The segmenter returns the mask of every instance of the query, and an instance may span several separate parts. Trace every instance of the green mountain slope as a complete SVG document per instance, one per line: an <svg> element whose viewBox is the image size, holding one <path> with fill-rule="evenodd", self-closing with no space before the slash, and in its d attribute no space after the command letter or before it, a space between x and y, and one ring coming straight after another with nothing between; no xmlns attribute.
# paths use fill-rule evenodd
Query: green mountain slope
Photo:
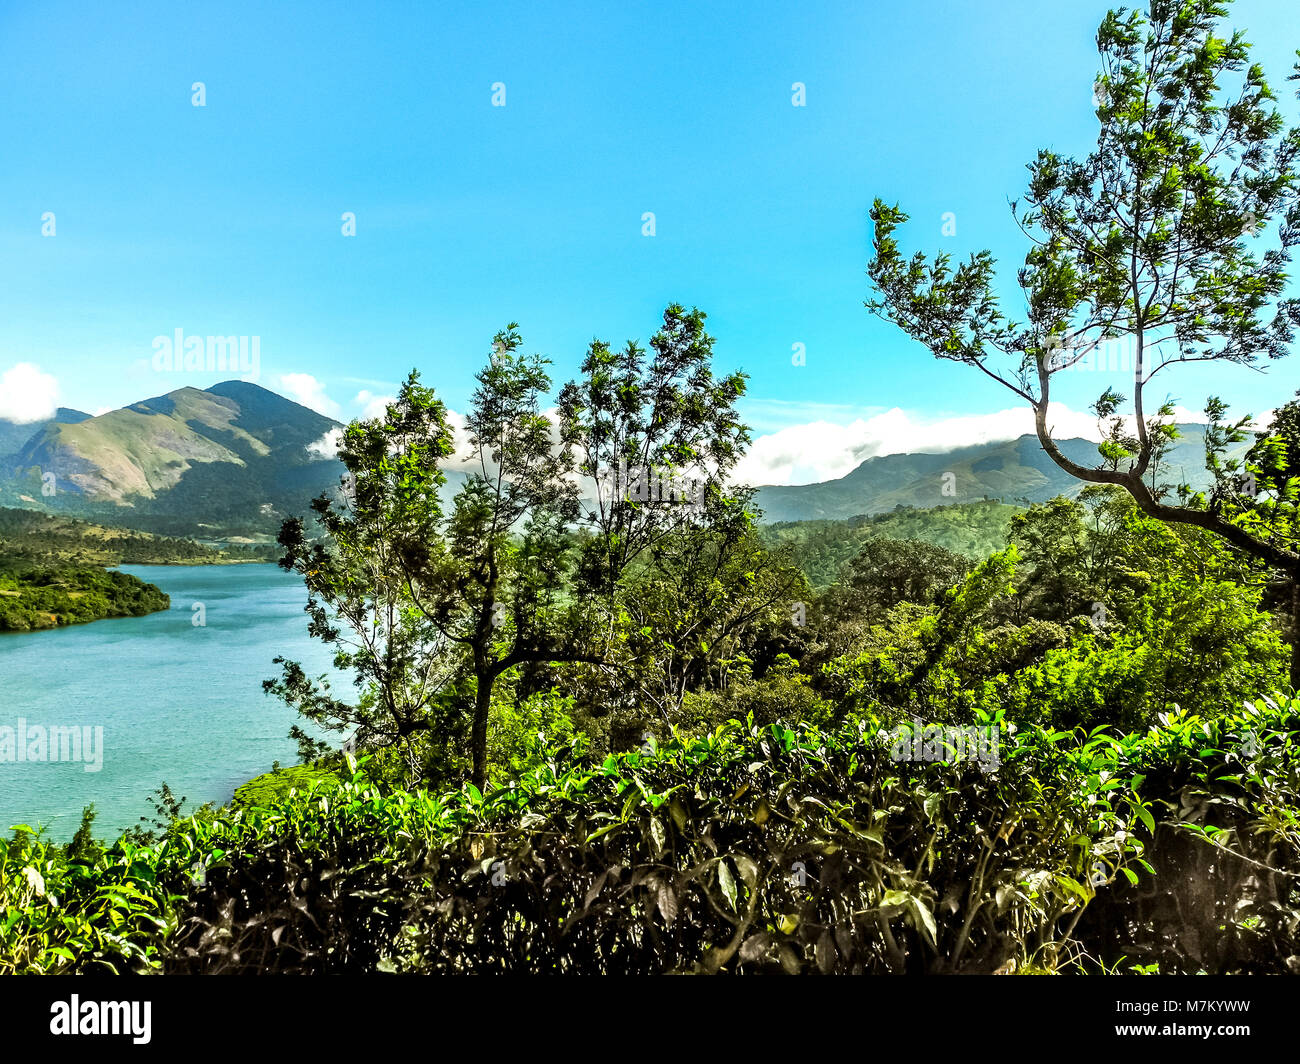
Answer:
<svg viewBox="0 0 1300 1064"><path fill-rule="evenodd" d="M815 589L825 588L837 579L843 566L856 555L867 540L875 538L924 541L979 561L1006 545L1011 518L1021 511L1020 507L993 501L981 501L923 509L904 508L872 517L857 517L839 521L823 520L778 523L762 526L760 532L766 543L775 548L787 547Z"/></svg>
<svg viewBox="0 0 1300 1064"><path fill-rule="evenodd" d="M37 422L16 422L0 418L0 465L13 458L28 441L45 430L48 426L58 424L73 424L89 419L91 415L73 409L60 407L53 418Z"/></svg>
<svg viewBox="0 0 1300 1064"><path fill-rule="evenodd" d="M844 519L889 512L900 506L922 509L991 499L1020 504L1045 501L1058 495L1075 496L1085 486L1058 467L1042 449L1034 435L1026 435L1014 440L976 445L941 453L899 454L869 458L840 480L807 485L759 487L755 500L767 522ZM1161 482L1172 484L1185 481L1199 488L1205 485L1203 425L1179 425L1182 435L1165 460ZM1096 444L1080 438L1058 441L1059 448L1072 460L1091 466L1098 462ZM1245 452L1250 443L1242 443L1232 453Z"/></svg>
<svg viewBox="0 0 1300 1064"><path fill-rule="evenodd" d="M0 486L0 501L89 516L111 516L113 523L169 531L274 529L286 513L303 513L311 497L338 484L342 465L308 449L340 423L256 385L232 380L205 390L188 387L75 423L50 423L35 434L8 463L6 482ZM54 492L42 492L42 475L53 473Z"/></svg>

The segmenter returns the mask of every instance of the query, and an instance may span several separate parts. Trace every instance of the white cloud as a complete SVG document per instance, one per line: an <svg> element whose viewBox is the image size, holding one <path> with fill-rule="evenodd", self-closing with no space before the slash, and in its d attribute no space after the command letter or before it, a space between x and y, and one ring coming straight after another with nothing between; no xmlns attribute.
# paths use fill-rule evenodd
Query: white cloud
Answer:
<svg viewBox="0 0 1300 1064"><path fill-rule="evenodd" d="M290 373L281 375L278 380L278 389L287 396L300 404L328 417L337 417L340 413L340 406L326 394L324 384L311 375L302 373Z"/></svg>
<svg viewBox="0 0 1300 1064"><path fill-rule="evenodd" d="M377 395L363 388L355 397L353 403L361 408L358 418L365 420L375 419L383 416L388 405L394 401L394 397L389 395Z"/></svg>
<svg viewBox="0 0 1300 1064"><path fill-rule="evenodd" d="M733 473L732 481L757 485L786 485L814 483L842 478L868 458L899 453L942 453L966 446L1013 439L1035 432L1033 412L1027 405L988 414L934 417L894 408L846 422L829 421L825 417L802 424L791 425L757 436ZM1049 403L1048 427L1057 440L1071 438L1100 439L1096 418L1090 413L1073 410L1062 403ZM1184 424L1203 424L1207 420L1202 412L1174 405L1174 421ZM824 410L827 415L844 408L835 405ZM1131 430L1134 418L1126 417Z"/></svg>
<svg viewBox="0 0 1300 1064"><path fill-rule="evenodd" d="M740 483L781 485L813 483L842 478L868 458L897 453L943 453L959 447L1012 439L1034 432L1033 412L1026 405L988 414L936 418L895 408L843 424L822 420L787 427L756 437L731 478ZM1099 439L1095 417L1055 403L1049 405L1049 425L1056 439L1076 437ZM1179 410L1179 420L1197 420L1187 411Z"/></svg>
<svg viewBox="0 0 1300 1064"><path fill-rule="evenodd" d="M448 407L446 413L447 421L453 435L453 454L445 461L445 468L466 472L484 472L478 450L473 449L464 416ZM488 473L490 476L495 469L488 454Z"/></svg>
<svg viewBox="0 0 1300 1064"><path fill-rule="evenodd" d="M0 418L20 423L30 423L54 417L58 405L58 382L53 376L45 373L32 363L18 363L0 374Z"/></svg>
<svg viewBox="0 0 1300 1064"><path fill-rule="evenodd" d="M442 468L464 472L482 471L477 450L472 450L464 416L448 407L446 411L446 418L453 435L453 453L442 461ZM363 389L353 398L353 405L362 407L356 418L367 420L383 417L388 404L394 401L394 397L377 395ZM335 459L342 437L342 429L336 428L327 432L320 438L307 446L308 453L315 459ZM292 394L295 400L311 407L299 394ZM555 411L548 411L553 420ZM282 386L288 387L282 379Z"/></svg>
<svg viewBox="0 0 1300 1064"><path fill-rule="evenodd" d="M318 440L308 445L306 451L314 458L324 460L336 459L343 432L342 428L333 428L328 431Z"/></svg>

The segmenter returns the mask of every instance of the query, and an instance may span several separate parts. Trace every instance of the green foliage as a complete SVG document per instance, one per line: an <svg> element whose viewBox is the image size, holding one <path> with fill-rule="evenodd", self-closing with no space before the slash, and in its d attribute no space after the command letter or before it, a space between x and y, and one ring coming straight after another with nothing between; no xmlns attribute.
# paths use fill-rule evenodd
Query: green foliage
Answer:
<svg viewBox="0 0 1300 1064"><path fill-rule="evenodd" d="M835 588L824 600L824 605L831 613L854 617L868 624L881 620L887 611L904 602L928 604L940 593L960 582L973 566L967 559L942 548L921 542L880 538L869 540L845 567Z"/></svg>
<svg viewBox="0 0 1300 1064"><path fill-rule="evenodd" d="M550 747L571 742L577 737L573 721L574 713L573 698L553 689L537 692L526 698L518 698L511 692L504 692L499 704L495 706L490 722L489 741L490 762L494 768L490 782L502 785L539 762Z"/></svg>
<svg viewBox="0 0 1300 1064"><path fill-rule="evenodd" d="M866 305L942 358L978 369L1031 404L1039 443L1059 468L1083 482L1121 486L1152 517L1204 530L1224 540L1290 585L1300 585L1300 552L1295 514L1300 485L1282 458L1290 443L1259 441L1242 460L1229 454L1244 439L1250 417L1230 421L1225 403L1210 396L1203 444L1209 491L1179 484L1176 505L1159 473L1179 437L1168 398L1152 413L1143 392L1158 372L1188 362L1216 361L1245 366L1286 355L1300 319L1300 299L1287 295L1287 268L1300 235L1300 126L1289 125L1242 32L1220 33L1227 5L1219 0L1150 0L1149 11L1111 10L1096 35L1102 66L1095 88L1099 129L1096 149L1080 161L1043 149L1031 164L1026 206L1012 211L1031 243L1017 277L1026 304L1023 321L1006 315L998 300L993 255L983 250L955 267L948 254L904 256L897 239L907 214L877 198L872 211L875 253L868 271L876 290ZM1092 407L1104 431L1095 466L1070 458L1053 438L1049 418L1052 379L1111 341L1126 341L1133 354L1131 419L1123 418L1124 394L1107 384ZM1294 640L1289 683L1300 688L1300 640ZM1261 253L1253 246L1273 224L1278 235ZM1292 631L1300 627L1300 594L1293 593ZM1295 425L1286 415L1276 424L1279 437Z"/></svg>
<svg viewBox="0 0 1300 1064"><path fill-rule="evenodd" d="M844 566L863 549L866 542L876 538L925 543L977 562L1004 546L1011 520L1019 511L1018 507L991 500L921 509L903 506L887 513L841 521L809 521L783 522L762 526L759 532L771 547L788 547L813 588L820 591L836 582Z"/></svg>
<svg viewBox="0 0 1300 1064"><path fill-rule="evenodd" d="M1018 555L1014 545L984 561L957 584L944 591L936 605L926 607L902 601L889 612L886 624L873 627L863 649L834 659L823 668L844 710L876 714L888 720L924 709L929 717L966 722L997 703L987 664L999 657L990 651L991 636L986 622L997 602L1010 593Z"/></svg>
<svg viewBox="0 0 1300 1064"><path fill-rule="evenodd" d="M1048 651L1041 661L1024 670L1004 692L1009 714L1053 721L1060 728L1106 722L1122 728L1146 726L1160 714L1184 707L1210 717L1239 708L1251 692L1281 687L1286 679L1289 653L1270 617L1255 608L1259 593L1225 580L1158 584L1144 596L1122 628L1099 632L1084 624L1068 647Z"/></svg>
<svg viewBox="0 0 1300 1064"><path fill-rule="evenodd" d="M270 772L249 780L235 790L231 803L235 807L267 807L273 805L293 790L306 790L313 786L323 789L340 778L337 771L332 766L321 764L287 766L277 766Z"/></svg>
<svg viewBox="0 0 1300 1064"><path fill-rule="evenodd" d="M170 598L157 588L125 573L87 567L29 570L17 574L0 571L0 631L27 631L81 623L112 617L140 616L169 608Z"/></svg>
<svg viewBox="0 0 1300 1064"><path fill-rule="evenodd" d="M1187 712L1172 713L1146 734L1112 739L1116 777L1135 780L1152 816L1138 828L1155 880L1116 879L1083 915L1076 932L1085 947L1078 960L1083 971L1102 971L1121 960L1167 974L1275 974L1296 972L1300 940L1300 699L1259 699L1238 711L1212 720Z"/></svg>
<svg viewBox="0 0 1300 1064"><path fill-rule="evenodd" d="M1075 735L983 717L998 737L998 765L986 769L969 760L900 761L893 741L870 722L832 729L732 723L695 739L674 736L635 752L591 760L579 741L546 743L536 766L485 795L471 785L445 796L376 787L363 774L274 796L268 803L182 820L148 848L122 840L107 850L72 856L22 828L0 863L0 971L376 972L965 972L1114 969L1125 957L1159 965L1161 971L1277 972L1297 950L1300 856L1299 701L1269 700L1213 721L1184 712L1143 733ZM1189 859L1204 875L1185 875Z"/></svg>
<svg viewBox="0 0 1300 1064"><path fill-rule="evenodd" d="M790 629L793 605L811 598L801 573L783 555L767 550L755 534L745 495L731 500L716 491L706 495L699 524L657 539L625 578L621 595L624 666L596 691L588 712L597 717L619 710L620 728L639 737L646 727L678 724L684 700L695 691L726 688L733 676L754 665L765 668L769 651L774 658L782 629Z"/></svg>
<svg viewBox="0 0 1300 1064"><path fill-rule="evenodd" d="M109 850L80 848L71 858L61 847L46 841L27 826L18 826L0 861L0 974L120 973L158 969L161 945L175 928L174 907L181 899L161 887L158 880L159 853L123 840Z"/></svg>
<svg viewBox="0 0 1300 1064"><path fill-rule="evenodd" d="M782 720L824 725L837 718L836 706L819 694L811 678L800 669L799 663L788 655L781 654L761 679L755 679L748 667L737 667L725 687L702 688L688 693L683 702L678 725L689 734L707 733L728 721L751 719L762 727Z"/></svg>

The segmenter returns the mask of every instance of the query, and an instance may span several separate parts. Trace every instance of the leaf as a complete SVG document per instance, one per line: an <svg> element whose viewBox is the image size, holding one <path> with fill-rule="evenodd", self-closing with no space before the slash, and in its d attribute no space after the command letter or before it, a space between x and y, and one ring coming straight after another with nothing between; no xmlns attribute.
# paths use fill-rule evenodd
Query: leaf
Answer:
<svg viewBox="0 0 1300 1064"><path fill-rule="evenodd" d="M733 874L727 864L725 859L721 859L718 865L719 884L732 910L736 912L738 894L736 882Z"/></svg>
<svg viewBox="0 0 1300 1064"><path fill-rule="evenodd" d="M833 971L836 958L836 949L829 929L823 931L817 942L815 949L815 958L818 969L824 974L829 975Z"/></svg>
<svg viewBox="0 0 1300 1064"><path fill-rule="evenodd" d="M937 945L937 927L933 916L927 905L920 898L912 897L910 900L912 909L932 945Z"/></svg>
<svg viewBox="0 0 1300 1064"><path fill-rule="evenodd" d="M670 801L669 806L669 812L672 819L679 832L684 834L688 820L687 813L684 806L675 795Z"/></svg>
<svg viewBox="0 0 1300 1064"><path fill-rule="evenodd" d="M742 881L750 891L756 889L758 874L758 866L751 858L745 855L735 855L733 859Z"/></svg>
<svg viewBox="0 0 1300 1064"><path fill-rule="evenodd" d="M770 940L767 932L757 932L745 940L740 949L739 956L741 963L752 963L762 958L766 953Z"/></svg>
<svg viewBox="0 0 1300 1064"><path fill-rule="evenodd" d="M597 830L597 831L588 836L586 842L589 843L607 834L616 830L622 826L622 823L613 823Z"/></svg>
<svg viewBox="0 0 1300 1064"><path fill-rule="evenodd" d="M609 874L609 869L598 876L594 881L584 897L583 910L589 909L592 903L600 893L604 885Z"/></svg>
<svg viewBox="0 0 1300 1064"><path fill-rule="evenodd" d="M661 821L658 817L652 817L650 821L650 833L656 849L656 853L662 852L665 847L667 839L666 829Z"/></svg>
<svg viewBox="0 0 1300 1064"><path fill-rule="evenodd" d="M664 881L660 883L657 895L657 906L666 923L670 925L674 922L678 914L677 896L670 881Z"/></svg>
<svg viewBox="0 0 1300 1064"><path fill-rule="evenodd" d="M924 799L923 808L927 820L933 820L936 812L943 798L943 793L935 792L930 794Z"/></svg>
<svg viewBox="0 0 1300 1064"><path fill-rule="evenodd" d="M639 803L641 796L637 788L630 787L629 792L623 806L622 810L621 819L626 820Z"/></svg>
<svg viewBox="0 0 1300 1064"><path fill-rule="evenodd" d="M900 890L887 890L881 900L880 905L880 910L897 910L905 908L910 900L910 896L907 892ZM893 911L884 915L897 915Z"/></svg>

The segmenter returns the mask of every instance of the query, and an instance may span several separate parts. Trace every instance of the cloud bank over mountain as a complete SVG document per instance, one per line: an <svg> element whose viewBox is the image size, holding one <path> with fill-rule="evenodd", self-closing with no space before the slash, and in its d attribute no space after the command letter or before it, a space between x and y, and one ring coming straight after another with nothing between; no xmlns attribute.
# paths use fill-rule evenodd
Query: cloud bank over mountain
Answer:
<svg viewBox="0 0 1300 1064"><path fill-rule="evenodd" d="M844 406L828 407L828 412L841 416L836 420L820 418L755 435L752 445L735 470L734 481L756 485L805 485L839 479L870 458L894 454L943 453L964 447L1011 440L1034 432L1033 412L1027 405L985 414L942 417L894 408L843 421ZM1056 439L1079 438L1096 441L1100 439L1096 418L1091 413L1076 411L1061 403L1050 403L1048 422ZM1181 407L1175 407L1175 420L1182 424L1204 422L1204 415Z"/></svg>
<svg viewBox="0 0 1300 1064"><path fill-rule="evenodd" d="M58 405L59 388L57 380L34 364L27 362L19 362L0 373L0 419L21 424L32 423L49 419L55 415Z"/></svg>

